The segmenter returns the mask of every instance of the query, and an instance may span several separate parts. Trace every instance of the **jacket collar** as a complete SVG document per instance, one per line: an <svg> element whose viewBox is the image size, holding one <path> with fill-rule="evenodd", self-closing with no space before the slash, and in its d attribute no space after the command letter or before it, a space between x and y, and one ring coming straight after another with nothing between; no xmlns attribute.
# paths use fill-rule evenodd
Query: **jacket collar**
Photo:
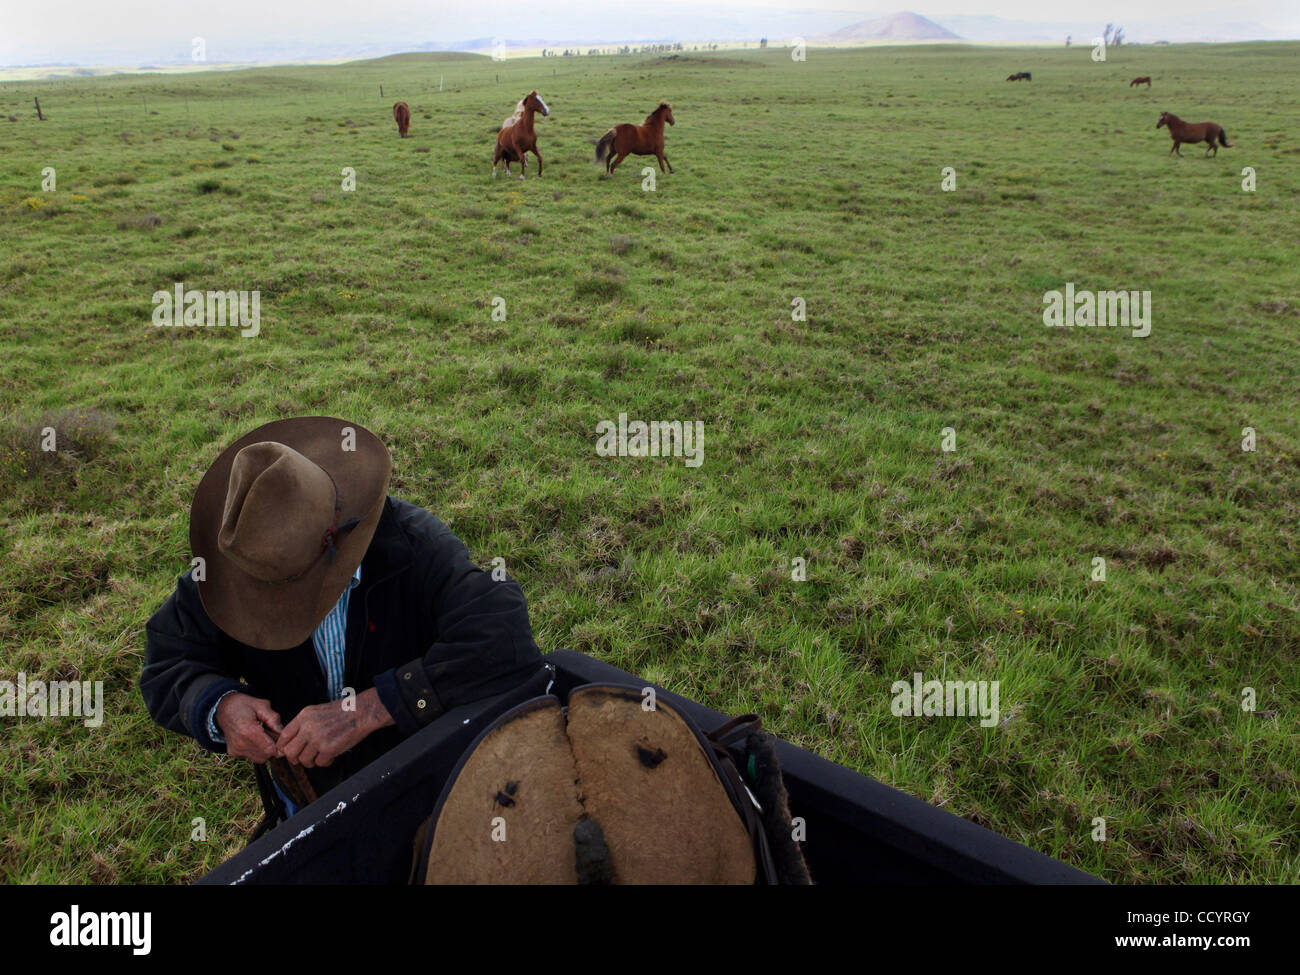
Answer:
<svg viewBox="0 0 1300 975"><path fill-rule="evenodd" d="M400 525L395 514L392 497L388 496L373 537L361 564L361 574L362 586L367 588L384 581L406 569L414 562L415 553L407 534Z"/></svg>

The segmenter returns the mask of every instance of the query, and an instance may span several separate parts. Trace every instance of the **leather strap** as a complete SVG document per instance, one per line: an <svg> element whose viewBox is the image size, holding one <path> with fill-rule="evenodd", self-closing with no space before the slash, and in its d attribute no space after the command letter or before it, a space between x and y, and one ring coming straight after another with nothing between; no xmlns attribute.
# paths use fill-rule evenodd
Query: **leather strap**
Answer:
<svg viewBox="0 0 1300 975"><path fill-rule="evenodd" d="M287 812L286 806L276 790L276 786L300 809L314 801L318 798L302 766L282 758L272 758L266 764L254 764L255 777L265 814L247 841L251 843L277 825ZM278 735L267 726L266 733L274 740L278 740Z"/></svg>
<svg viewBox="0 0 1300 975"><path fill-rule="evenodd" d="M275 826L283 816L285 809L283 801L275 791L269 772L264 764L254 764L255 779L264 810L264 815L249 837L248 843L251 844Z"/></svg>
<svg viewBox="0 0 1300 975"><path fill-rule="evenodd" d="M266 762L273 780L299 810L318 798L313 787L302 766L283 758L272 757ZM266 727L267 733L274 741L278 741L279 734Z"/></svg>
<svg viewBox="0 0 1300 975"><path fill-rule="evenodd" d="M756 714L744 714L733 718L705 736L713 751L719 769L750 835L759 869L759 882L766 884L779 884L779 877L766 832L760 816L761 809L737 767L728 745L737 740L744 741L750 733L761 732L761 720Z"/></svg>
<svg viewBox="0 0 1300 975"><path fill-rule="evenodd" d="M735 716L713 731L705 735L713 742L724 745L729 745L738 739L742 739L752 732L762 731L761 720L756 714L749 713Z"/></svg>

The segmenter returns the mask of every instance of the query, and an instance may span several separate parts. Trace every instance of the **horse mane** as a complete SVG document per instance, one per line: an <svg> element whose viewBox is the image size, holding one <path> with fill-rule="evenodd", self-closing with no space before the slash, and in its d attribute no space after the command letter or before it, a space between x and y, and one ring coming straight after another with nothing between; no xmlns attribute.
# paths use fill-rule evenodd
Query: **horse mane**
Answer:
<svg viewBox="0 0 1300 975"><path fill-rule="evenodd" d="M524 111L524 102L527 96L519 100L515 107L514 113L509 117L505 119L501 127L504 128L511 126L522 118Z"/></svg>
<svg viewBox="0 0 1300 975"><path fill-rule="evenodd" d="M671 106L666 102L661 102L646 118L643 125L650 125L658 115L667 110L670 110Z"/></svg>

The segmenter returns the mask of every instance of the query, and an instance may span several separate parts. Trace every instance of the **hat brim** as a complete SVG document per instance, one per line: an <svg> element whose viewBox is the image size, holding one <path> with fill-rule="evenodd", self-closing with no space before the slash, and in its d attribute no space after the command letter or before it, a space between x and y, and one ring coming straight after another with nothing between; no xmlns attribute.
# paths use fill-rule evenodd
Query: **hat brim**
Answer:
<svg viewBox="0 0 1300 975"><path fill-rule="evenodd" d="M203 559L205 580L196 582L204 609L221 630L242 644L265 650L289 650L305 642L339 599L364 556L383 512L391 469L391 454L379 439L358 424L332 417L301 417L267 423L237 440L218 457L197 486L190 512L190 543L193 555ZM284 443L320 466L334 479L342 505L340 524L353 517L361 519L356 527L337 536L334 557L322 557L305 574L291 582L269 583L246 574L219 550L218 537L225 505L230 471L236 455L247 445L266 441ZM355 450L343 450L345 427L355 431Z"/></svg>

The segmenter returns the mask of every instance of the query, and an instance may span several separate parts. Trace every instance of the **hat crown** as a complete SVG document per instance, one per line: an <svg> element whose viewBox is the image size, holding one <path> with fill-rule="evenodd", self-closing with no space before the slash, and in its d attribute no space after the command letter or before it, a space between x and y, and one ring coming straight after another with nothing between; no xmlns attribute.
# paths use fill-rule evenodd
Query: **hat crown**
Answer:
<svg viewBox="0 0 1300 975"><path fill-rule="evenodd" d="M240 450L232 462L218 543L220 551L240 569L257 580L270 583L287 581L308 570L320 556L326 544L326 533L336 524L338 496L333 479L323 468L288 445L270 441L251 444Z"/></svg>
<svg viewBox="0 0 1300 975"><path fill-rule="evenodd" d="M261 425L225 448L211 465L196 488L190 512L190 549L199 560L192 578L209 618L233 641L263 650L285 650L302 646L333 607L363 560L387 508L387 487L391 471L391 454L378 438L359 424L335 416L290 417Z"/></svg>

